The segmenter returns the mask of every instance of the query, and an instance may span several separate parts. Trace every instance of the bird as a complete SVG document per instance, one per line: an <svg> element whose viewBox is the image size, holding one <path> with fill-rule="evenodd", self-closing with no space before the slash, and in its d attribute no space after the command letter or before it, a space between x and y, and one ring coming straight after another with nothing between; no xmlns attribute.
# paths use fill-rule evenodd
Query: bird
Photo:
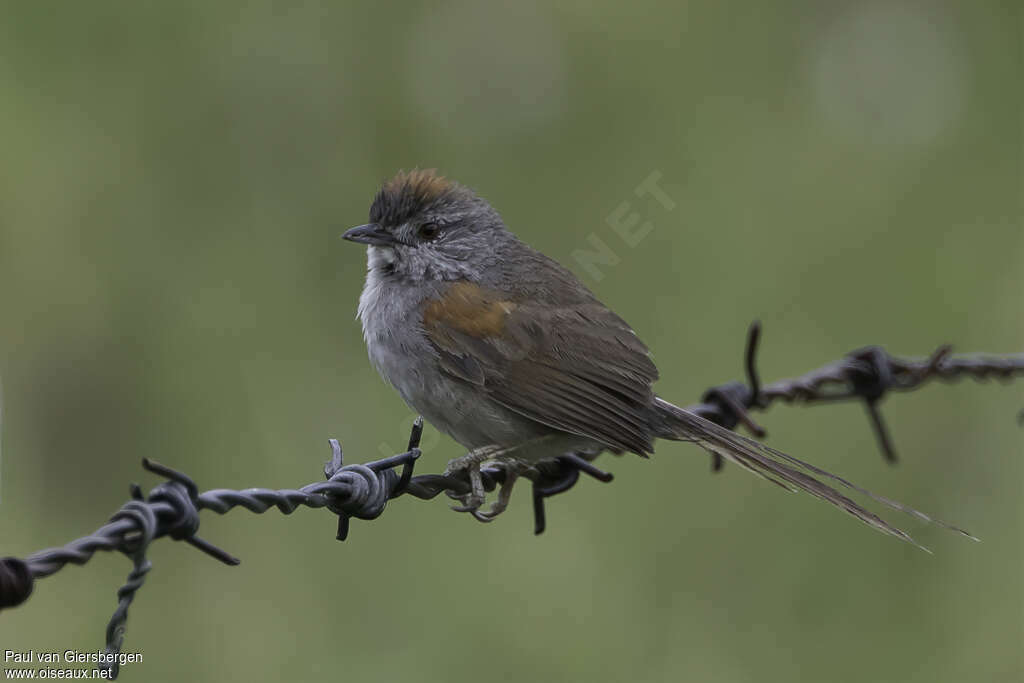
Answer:
<svg viewBox="0 0 1024 683"><path fill-rule="evenodd" d="M691 442L786 490L807 492L884 533L919 546L914 539L837 489L849 489L911 516L973 537L967 532L893 500L876 495L836 475L711 422L658 396L652 387L659 375L648 348L622 318L605 305L568 269L518 239L492 205L473 190L428 168L399 172L380 186L369 209L369 223L347 230L341 237L367 246L367 274L357 308L370 363L413 410L468 451L448 464L446 474L465 472L471 488L455 508L487 523L508 507L515 478L535 472L538 465L569 453L589 460L604 452L650 456L657 440ZM501 463L508 473L496 499L487 510L480 469L487 462Z"/></svg>

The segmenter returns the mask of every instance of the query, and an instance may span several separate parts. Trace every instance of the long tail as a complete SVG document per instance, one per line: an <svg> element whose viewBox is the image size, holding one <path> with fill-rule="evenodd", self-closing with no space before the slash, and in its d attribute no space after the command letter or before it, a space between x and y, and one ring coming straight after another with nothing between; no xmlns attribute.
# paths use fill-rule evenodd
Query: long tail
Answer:
<svg viewBox="0 0 1024 683"><path fill-rule="evenodd" d="M809 473L828 479L868 497L886 506L902 512L922 521L944 527L977 541L970 533L898 502L873 493L833 474L729 430L657 397L656 403L665 421L659 437L673 440L694 442L702 447L771 482L793 492L802 490L835 506L881 532L894 536L929 552L904 531L895 527L830 486L813 477Z"/></svg>

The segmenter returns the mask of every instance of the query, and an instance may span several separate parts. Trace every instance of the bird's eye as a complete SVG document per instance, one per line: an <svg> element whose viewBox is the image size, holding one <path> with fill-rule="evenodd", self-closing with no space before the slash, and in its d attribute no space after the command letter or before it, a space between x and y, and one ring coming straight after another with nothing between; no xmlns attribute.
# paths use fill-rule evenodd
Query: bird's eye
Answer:
<svg viewBox="0 0 1024 683"><path fill-rule="evenodd" d="M420 225L417 231L418 237L424 240L432 240L437 238L442 230L436 222L428 222Z"/></svg>

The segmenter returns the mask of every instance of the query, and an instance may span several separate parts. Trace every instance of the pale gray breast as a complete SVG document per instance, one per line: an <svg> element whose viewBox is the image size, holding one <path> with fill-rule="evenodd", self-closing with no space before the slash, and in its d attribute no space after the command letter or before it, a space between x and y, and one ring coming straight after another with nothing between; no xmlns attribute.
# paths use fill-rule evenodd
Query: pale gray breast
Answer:
<svg viewBox="0 0 1024 683"><path fill-rule="evenodd" d="M407 394L412 388L410 383L422 383L422 367L433 360L435 353L422 335L418 311L422 297L418 296L415 289L403 288L400 283L375 267L368 271L366 282L360 298L358 311L370 360L383 378L394 386L409 401Z"/></svg>

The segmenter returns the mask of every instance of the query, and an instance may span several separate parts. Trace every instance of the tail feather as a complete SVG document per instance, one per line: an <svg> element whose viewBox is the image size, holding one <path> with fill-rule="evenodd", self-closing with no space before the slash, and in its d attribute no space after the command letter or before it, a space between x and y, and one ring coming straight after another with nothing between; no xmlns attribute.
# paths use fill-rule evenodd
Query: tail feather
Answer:
<svg viewBox="0 0 1024 683"><path fill-rule="evenodd" d="M906 532L892 525L832 487L815 478L811 474L827 479L919 520L946 528L977 541L969 532L886 497L875 494L838 476L753 440L742 436L657 397L656 402L666 420L661 438L694 442L706 449L767 480L791 491L802 490L833 505L879 531L896 537L929 552Z"/></svg>

